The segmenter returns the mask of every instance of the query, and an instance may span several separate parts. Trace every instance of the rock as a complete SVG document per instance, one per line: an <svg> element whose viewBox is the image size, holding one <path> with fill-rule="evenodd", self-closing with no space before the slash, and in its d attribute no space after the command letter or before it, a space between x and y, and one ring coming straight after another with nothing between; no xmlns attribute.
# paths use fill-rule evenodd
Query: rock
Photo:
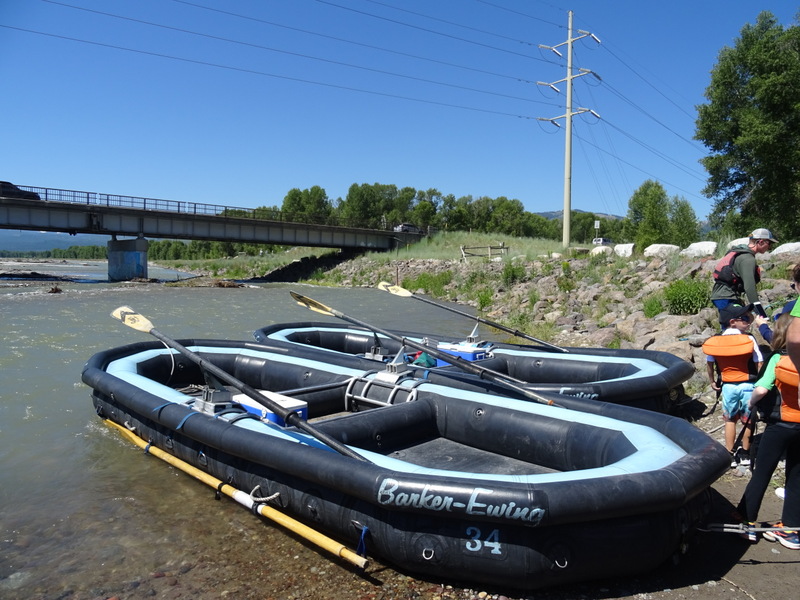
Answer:
<svg viewBox="0 0 800 600"><path fill-rule="evenodd" d="M680 246L669 244L653 244L644 249L644 257L664 257L681 252L680 251Z"/></svg>
<svg viewBox="0 0 800 600"><path fill-rule="evenodd" d="M620 337L616 327L611 326L599 329L588 336L587 343L589 347L609 347Z"/></svg>
<svg viewBox="0 0 800 600"><path fill-rule="evenodd" d="M653 343L646 347L647 350L662 351L667 352L689 362L693 362L694 354L688 342L684 341L674 341L670 342L665 339L661 340L656 339Z"/></svg>
<svg viewBox="0 0 800 600"><path fill-rule="evenodd" d="M685 250L680 251L680 255L688 257L699 258L711 256L715 255L717 247L717 242L709 241L697 242L690 244Z"/></svg>
<svg viewBox="0 0 800 600"><path fill-rule="evenodd" d="M590 251L590 255L593 256L602 255L609 256L613 255L614 251L611 246L596 246Z"/></svg>
<svg viewBox="0 0 800 600"><path fill-rule="evenodd" d="M771 255L792 254L800 254L800 242L794 242L790 243L785 243L780 245L771 251Z"/></svg>
<svg viewBox="0 0 800 600"><path fill-rule="evenodd" d="M614 252L617 256L624 257L631 257L633 254L634 244L618 244L613 248Z"/></svg>
<svg viewBox="0 0 800 600"><path fill-rule="evenodd" d="M738 238L729 242L726 247L727 251L728 250L734 246L741 245L748 245L749 243L749 237L745 237L743 238Z"/></svg>

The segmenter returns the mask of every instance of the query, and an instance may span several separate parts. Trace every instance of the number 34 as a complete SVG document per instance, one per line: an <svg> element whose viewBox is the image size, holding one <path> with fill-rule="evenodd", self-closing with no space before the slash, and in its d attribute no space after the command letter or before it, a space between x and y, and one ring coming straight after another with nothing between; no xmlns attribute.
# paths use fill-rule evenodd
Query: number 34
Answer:
<svg viewBox="0 0 800 600"><path fill-rule="evenodd" d="M502 554L502 545L500 541L500 537L499 530L493 529L484 537L479 528L470 526L466 530L466 535L469 539L466 542L466 550L473 552L480 552L485 548L490 550L491 554Z"/></svg>

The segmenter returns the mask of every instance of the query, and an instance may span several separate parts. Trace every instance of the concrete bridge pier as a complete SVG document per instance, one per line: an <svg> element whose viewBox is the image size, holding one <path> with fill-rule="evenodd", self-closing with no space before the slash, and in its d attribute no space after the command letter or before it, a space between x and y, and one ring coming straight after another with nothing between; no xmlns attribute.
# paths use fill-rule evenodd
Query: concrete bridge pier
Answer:
<svg viewBox="0 0 800 600"><path fill-rule="evenodd" d="M147 253L149 241L142 237L130 240L118 240L114 238L107 243L108 265L108 277L110 281L127 281L137 278L148 279L147 262Z"/></svg>

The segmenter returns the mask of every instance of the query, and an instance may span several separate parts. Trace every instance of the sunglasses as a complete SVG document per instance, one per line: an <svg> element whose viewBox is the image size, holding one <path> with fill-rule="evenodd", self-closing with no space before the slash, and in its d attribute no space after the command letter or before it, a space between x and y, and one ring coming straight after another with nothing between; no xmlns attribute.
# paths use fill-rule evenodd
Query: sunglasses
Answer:
<svg viewBox="0 0 800 600"><path fill-rule="evenodd" d="M738 320L743 322L745 323L749 323L751 322L751 318L748 316L742 316L735 319L733 320Z"/></svg>

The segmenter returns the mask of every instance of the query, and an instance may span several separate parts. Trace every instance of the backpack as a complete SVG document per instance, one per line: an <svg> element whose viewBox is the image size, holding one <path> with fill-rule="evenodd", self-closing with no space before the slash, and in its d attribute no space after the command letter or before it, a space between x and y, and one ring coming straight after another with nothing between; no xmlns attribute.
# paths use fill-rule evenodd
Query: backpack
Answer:
<svg viewBox="0 0 800 600"><path fill-rule="evenodd" d="M741 383L756 380L755 364L752 359L754 348L754 343L751 336L742 334L730 335L719 335L711 336L702 346L702 350L709 356L713 356L716 362L722 383Z"/></svg>
<svg viewBox="0 0 800 600"><path fill-rule="evenodd" d="M713 272L714 281L722 283L728 286L735 292L740 294L744 292L744 288L741 279L734 270L734 263L736 258L740 255L749 252L746 250L735 250L729 252L718 261ZM760 280L760 268L757 268L754 275L756 285Z"/></svg>

